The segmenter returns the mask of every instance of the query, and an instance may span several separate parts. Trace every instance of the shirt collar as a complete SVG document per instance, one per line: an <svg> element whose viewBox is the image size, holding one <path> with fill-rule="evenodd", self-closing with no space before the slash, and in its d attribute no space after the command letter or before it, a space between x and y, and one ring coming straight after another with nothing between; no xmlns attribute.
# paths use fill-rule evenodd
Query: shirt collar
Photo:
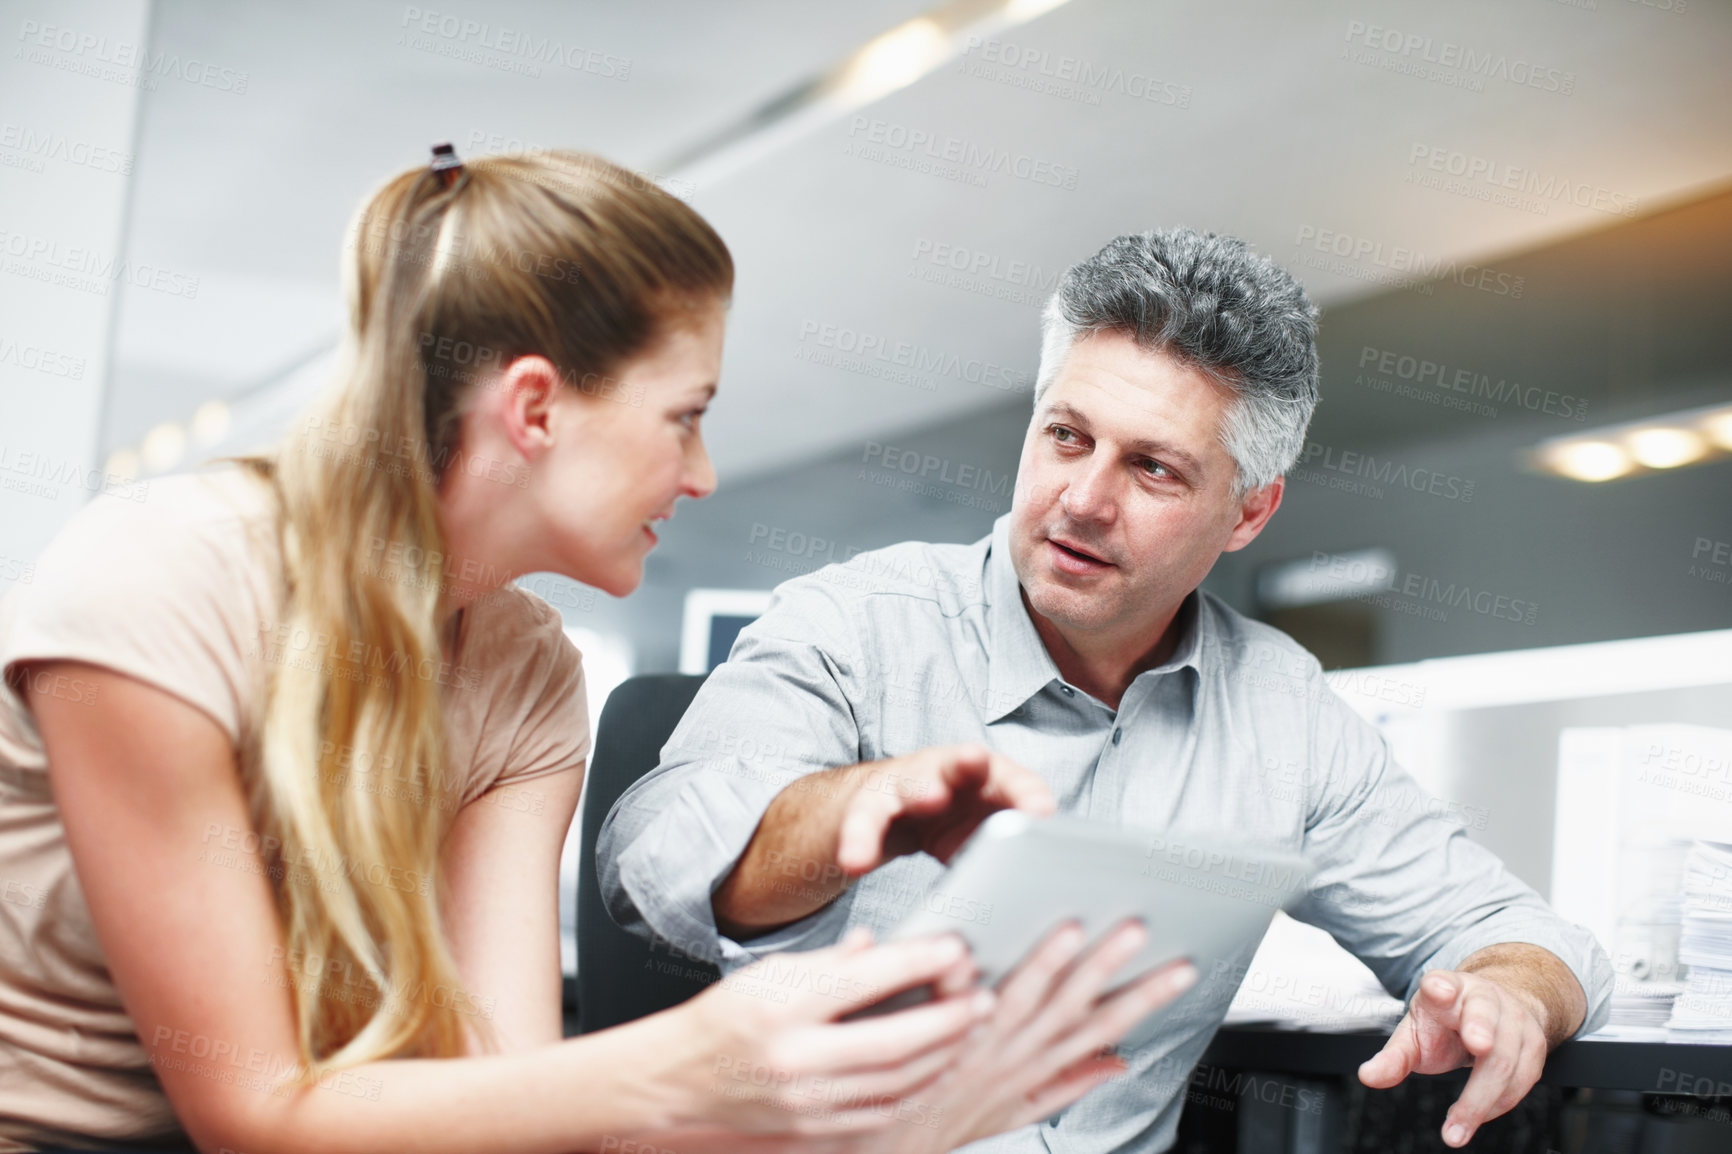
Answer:
<svg viewBox="0 0 1732 1154"><path fill-rule="evenodd" d="M985 587L988 598L988 689L982 719L989 724L1004 717L1061 675L1034 628L1022 599L1021 588L1010 557L1009 528L1011 514L1004 514L994 523L986 562Z"/></svg>
<svg viewBox="0 0 1732 1154"><path fill-rule="evenodd" d="M1009 532L1011 514L1004 514L994 523L987 556L984 583L988 598L988 684L982 719L989 724L1003 718L1055 680L1063 679L1036 631L1023 600L1021 588L1010 557ZM1200 683L1200 658L1211 623L1195 590L1182 603L1176 621L1181 631L1178 645L1169 660L1139 676L1163 674L1189 666L1199 674L1191 684Z"/></svg>

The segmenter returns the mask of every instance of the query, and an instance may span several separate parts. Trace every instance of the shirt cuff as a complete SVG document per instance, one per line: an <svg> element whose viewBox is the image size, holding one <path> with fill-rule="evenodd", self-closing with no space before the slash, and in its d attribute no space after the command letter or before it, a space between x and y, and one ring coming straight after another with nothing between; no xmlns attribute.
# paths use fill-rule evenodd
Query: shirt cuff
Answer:
<svg viewBox="0 0 1732 1154"><path fill-rule="evenodd" d="M631 930L668 944L688 956L715 964L721 959L711 899L751 839L768 799L759 799L756 807L730 789L704 789L697 783L687 783L627 841L612 863L617 878L609 880L607 865L603 863L603 890L617 922ZM633 816L616 811L610 820L613 825L630 827ZM636 804L662 803L653 796ZM627 830L615 829L615 838Z"/></svg>
<svg viewBox="0 0 1732 1154"><path fill-rule="evenodd" d="M1416 994L1423 975L1432 969L1455 970L1470 956L1480 950L1497 944L1516 943L1535 945L1555 954L1572 972L1584 991L1587 1007L1584 1021L1573 1036L1579 1037L1599 1029L1609 1021L1614 974L1608 954L1589 930L1544 911L1507 909L1463 931L1424 962L1415 973L1405 994L1409 1003Z"/></svg>
<svg viewBox="0 0 1732 1154"><path fill-rule="evenodd" d="M721 953L720 968L726 973L750 964L768 955L789 950L802 951L816 949L835 944L847 929L853 890L849 889L821 909L798 921L741 942L718 933L718 941Z"/></svg>

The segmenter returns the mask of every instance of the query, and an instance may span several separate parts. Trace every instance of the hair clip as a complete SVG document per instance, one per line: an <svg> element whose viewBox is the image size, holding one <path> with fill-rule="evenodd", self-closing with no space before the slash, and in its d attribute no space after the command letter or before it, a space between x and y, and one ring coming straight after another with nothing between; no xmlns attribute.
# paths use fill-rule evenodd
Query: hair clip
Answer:
<svg viewBox="0 0 1732 1154"><path fill-rule="evenodd" d="M432 147L431 171L440 178L447 189L451 188L463 172L463 163L456 155L452 143L435 143Z"/></svg>

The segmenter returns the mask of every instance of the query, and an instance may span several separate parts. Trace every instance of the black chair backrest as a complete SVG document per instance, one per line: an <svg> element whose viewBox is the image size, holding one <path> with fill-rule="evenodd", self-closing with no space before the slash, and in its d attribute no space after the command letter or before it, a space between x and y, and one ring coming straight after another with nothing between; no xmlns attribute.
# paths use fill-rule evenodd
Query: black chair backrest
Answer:
<svg viewBox="0 0 1732 1154"><path fill-rule="evenodd" d="M703 675L645 675L626 680L610 694L597 725L582 813L576 919L578 1009L581 1032L587 1033L628 1022L682 1002L705 989L720 976L715 967L666 948L656 949L618 926L607 911L599 889L595 853L602 824L617 800L632 784L658 764L661 749L705 680Z"/></svg>

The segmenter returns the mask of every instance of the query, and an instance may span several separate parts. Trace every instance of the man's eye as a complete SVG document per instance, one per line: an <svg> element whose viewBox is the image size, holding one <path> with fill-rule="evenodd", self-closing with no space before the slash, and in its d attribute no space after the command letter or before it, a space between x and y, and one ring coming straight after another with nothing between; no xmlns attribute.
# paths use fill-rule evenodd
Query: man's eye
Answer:
<svg viewBox="0 0 1732 1154"><path fill-rule="evenodd" d="M1064 426L1054 426L1051 431L1053 437L1060 443L1069 443L1075 439L1075 433Z"/></svg>
<svg viewBox="0 0 1732 1154"><path fill-rule="evenodd" d="M679 419L680 423L688 429L694 429L697 425L699 420L704 413L704 410L695 410L681 415Z"/></svg>
<svg viewBox="0 0 1732 1154"><path fill-rule="evenodd" d="M1166 466L1159 462L1151 459L1144 459L1140 462L1140 466L1150 477L1161 478L1171 477L1172 473Z"/></svg>

